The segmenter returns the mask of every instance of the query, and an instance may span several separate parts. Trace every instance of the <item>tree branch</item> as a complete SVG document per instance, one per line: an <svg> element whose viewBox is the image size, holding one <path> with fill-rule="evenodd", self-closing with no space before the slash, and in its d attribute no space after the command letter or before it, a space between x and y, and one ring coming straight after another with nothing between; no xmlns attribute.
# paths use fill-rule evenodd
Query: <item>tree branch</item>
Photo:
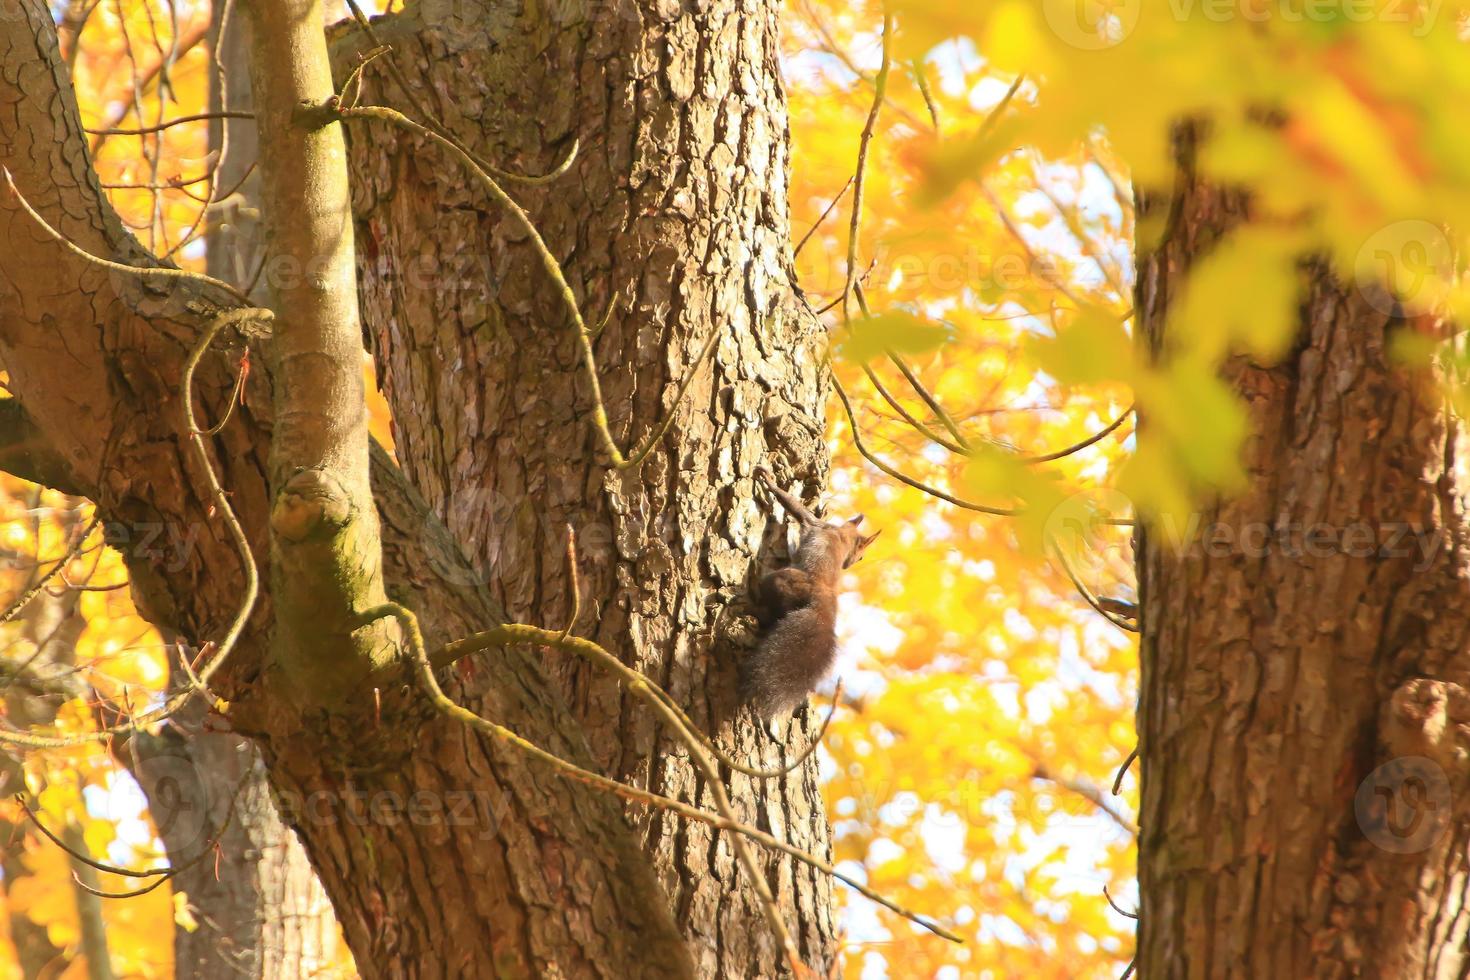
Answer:
<svg viewBox="0 0 1470 980"><path fill-rule="evenodd" d="M0 399L0 470L22 479L75 496L85 495L68 462L44 436L17 399Z"/></svg>

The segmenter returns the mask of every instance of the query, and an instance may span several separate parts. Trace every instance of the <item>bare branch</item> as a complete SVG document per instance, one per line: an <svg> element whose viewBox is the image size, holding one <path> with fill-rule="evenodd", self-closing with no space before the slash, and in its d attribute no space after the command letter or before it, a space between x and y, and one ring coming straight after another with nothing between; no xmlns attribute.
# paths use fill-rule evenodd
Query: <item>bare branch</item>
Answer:
<svg viewBox="0 0 1470 980"><path fill-rule="evenodd" d="M1049 539L1051 550L1075 588L1088 604L1100 615L1119 628L1127 632L1138 633L1140 628L1134 623L1130 623L1122 616L1109 610L1103 603L1079 578L1065 556L1062 549L1053 539Z"/></svg>
<svg viewBox="0 0 1470 980"><path fill-rule="evenodd" d="M890 477L924 493L964 509L996 516L1013 517L1021 512L1015 508L1001 508L968 501L926 484L899 471L872 453L864 441L856 422L853 409L847 393L840 381L832 374L834 386L845 411L855 446L862 457Z"/></svg>
<svg viewBox="0 0 1470 980"><path fill-rule="evenodd" d="M793 249L793 258L798 257L808 241L822 225L835 209L854 181L854 177L849 177L842 187Z"/></svg>
<svg viewBox="0 0 1470 980"><path fill-rule="evenodd" d="M1093 445L1105 438L1120 427L1134 412L1135 406L1130 404L1116 419L1103 429L1081 441L1063 449L1051 453L1033 456L1023 457L1020 461L1027 464L1036 464L1054 461L1076 453Z"/></svg>
<svg viewBox="0 0 1470 980"><path fill-rule="evenodd" d="M846 260L846 276L842 298L843 320L850 321L848 298L852 293L856 282L858 260L859 233L861 224L867 158L885 96L891 65L891 48L893 32L893 16L885 4L882 32L881 65L874 82L874 97L860 137L858 156L854 175L853 196Z"/></svg>
<svg viewBox="0 0 1470 980"><path fill-rule="evenodd" d="M86 133L94 135L125 136L139 136L159 132L177 125L214 119L254 119L254 113L242 111L222 111L197 113L166 120L158 124L137 128L83 129Z"/></svg>
<svg viewBox="0 0 1470 980"><path fill-rule="evenodd" d="M1037 762L1033 774L1035 778L1052 783L1084 799L1106 815L1119 827L1135 838L1138 834L1138 826L1115 806L1102 792L1100 788L1087 781L1054 773L1042 763Z"/></svg>
<svg viewBox="0 0 1470 980"><path fill-rule="evenodd" d="M79 846L73 846L49 829L20 793L13 797L37 829L53 843L64 851L74 860L89 868L115 875L139 879L155 878L151 882L136 889L120 892L106 892L84 881L74 871L74 880L77 886L98 897L120 899L139 897L149 893L178 875L196 866L215 849L233 820L241 788L246 780L241 779L231 797L229 807L223 822L195 856L178 865L141 871L112 865L95 860Z"/></svg>
<svg viewBox="0 0 1470 980"><path fill-rule="evenodd" d="M1138 758L1139 752L1139 747L1135 746L1120 766L1115 778L1112 788L1112 795L1119 795L1121 791L1122 780L1134 761Z"/></svg>
<svg viewBox="0 0 1470 980"><path fill-rule="evenodd" d="M79 555L87 539L100 522L100 516L95 513L66 552L57 560L53 566L38 578L34 584L11 604L0 616L0 623L10 622L42 591L51 580L61 573L70 562Z"/></svg>

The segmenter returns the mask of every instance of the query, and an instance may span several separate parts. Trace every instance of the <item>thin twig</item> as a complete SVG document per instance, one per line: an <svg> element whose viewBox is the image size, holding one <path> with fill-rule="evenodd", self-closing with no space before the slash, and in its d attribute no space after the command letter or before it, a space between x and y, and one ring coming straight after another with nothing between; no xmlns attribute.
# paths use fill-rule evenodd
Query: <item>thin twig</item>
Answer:
<svg viewBox="0 0 1470 980"><path fill-rule="evenodd" d="M123 121L130 113L137 111L141 117L142 89L151 83L166 66L161 60L140 75L137 70L136 62L132 62L133 80L133 101L124 104L111 115L106 128L114 126ZM178 56L188 53L208 35L209 18L205 17L185 35L181 38L176 47ZM91 145L91 156L95 160L108 137L105 131L97 133L97 138ZM118 25L125 30L126 19L120 16ZM129 44L128 51L131 62L131 48Z"/></svg>
<svg viewBox="0 0 1470 980"><path fill-rule="evenodd" d="M1135 746L1120 766L1115 778L1112 788L1112 795L1119 795L1121 790L1122 781L1132 764L1139 756L1139 747Z"/></svg>
<svg viewBox="0 0 1470 980"><path fill-rule="evenodd" d="M215 169L211 169L203 204L191 224L175 245L164 252L162 257L165 261L170 260L194 239L213 205L229 195L220 195L219 175L230 151L230 127L227 122L220 126ZM218 26L211 54L214 63L221 118L228 118L229 91L227 74L219 53L228 36L233 8L233 0L223 0L218 19ZM255 165L253 161L234 189L242 185ZM156 159L152 179L156 181ZM186 196L195 197L185 190ZM153 200L158 201L156 193Z"/></svg>
<svg viewBox="0 0 1470 980"><path fill-rule="evenodd" d="M899 415L902 420L921 434L929 441L957 455L970 455L970 450L948 439L936 432L929 426L911 414L889 391L869 364L865 362L862 369L874 388L889 406Z"/></svg>
<svg viewBox="0 0 1470 980"><path fill-rule="evenodd" d="M1051 453L1033 456L1022 457L1020 462L1030 465L1054 461L1076 453L1093 445L1105 438L1120 427L1129 417L1133 413L1135 406L1130 404L1116 419L1103 429L1091 436L1064 449Z"/></svg>
<svg viewBox="0 0 1470 980"><path fill-rule="evenodd" d="M76 540L51 568L47 571L25 592L14 601L0 616L0 623L10 622L17 615L42 591L51 580L61 573L70 562L78 556L87 539L100 522L100 516L95 513Z"/></svg>
<svg viewBox="0 0 1470 980"><path fill-rule="evenodd" d="M532 626L506 625L451 642L432 654L430 662L442 666L489 647L526 643L539 644L581 657L613 674L620 679L628 690L648 703L655 698L678 716L680 724L695 736L704 748L730 769L756 779L778 778L801 765L818 747L836 711L837 701L814 739L795 760L778 769L764 770L745 765L727 754L693 722L668 692L645 674L623 662L594 641L568 635L569 631L554 633Z"/></svg>
<svg viewBox="0 0 1470 980"><path fill-rule="evenodd" d="M137 267L99 257L85 250L54 228L29 203L15 184L8 167L0 166L0 173L10 190L22 207L45 232L69 251L87 261L112 270L140 276L167 279L195 281L221 289L248 306L249 302L246 296L228 283L207 275L180 269L161 267Z"/></svg>
<svg viewBox="0 0 1470 980"><path fill-rule="evenodd" d="M885 96L891 65L891 48L893 32L893 17L885 2L882 32L881 64L874 82L874 97L861 134L853 184L853 200L849 228L846 263L846 275L842 297L843 322L851 322L847 299L853 290L857 274L859 237L862 216L867 158Z"/></svg>
<svg viewBox="0 0 1470 980"><path fill-rule="evenodd" d="M974 449L953 418L941 405L936 398L922 382L901 355L891 350L887 352L888 358L899 370L914 391L925 403L958 443L969 453Z"/></svg>
<svg viewBox="0 0 1470 980"><path fill-rule="evenodd" d="M1098 598L1079 578L1066 558L1060 545L1052 537L1049 541L1054 555L1077 591L1094 610L1115 626L1127 632L1139 633L1139 627L1107 609Z"/></svg>
<svg viewBox="0 0 1470 980"><path fill-rule="evenodd" d="M854 178L850 176L839 191L803 236L793 250L793 259L798 257L809 240L836 208L847 191L853 184Z"/></svg>
<svg viewBox="0 0 1470 980"><path fill-rule="evenodd" d="M870 88L876 83L873 75L856 64L848 54L837 42L832 33L808 3L802 3L801 13L807 24L817 35L820 42L818 49L833 57L858 80ZM916 130L923 129L923 121L899 101L888 97L885 101L895 112L914 125Z"/></svg>
<svg viewBox="0 0 1470 980"><path fill-rule="evenodd" d="M1043 764L1037 763L1033 773L1034 777L1054 784L1084 799L1106 815L1119 827L1133 837L1137 837L1139 829L1135 823L1111 804L1098 787L1088 782L1054 773Z"/></svg>
<svg viewBox="0 0 1470 980"><path fill-rule="evenodd" d="M195 856L179 864L166 867L139 871L103 863L70 846L47 827L20 793L13 798L41 833L75 860L96 870L120 876L140 879L155 878L157 879L137 889L121 892L108 892L95 888L81 881L73 871L74 884L86 891L101 898L120 899L139 897L149 893L180 874L196 866L215 849L233 821L240 792L244 784L243 778L236 786L223 822Z"/></svg>
<svg viewBox="0 0 1470 980"><path fill-rule="evenodd" d="M980 185L982 192L997 214L1006 230L1026 255L1029 268L1037 271L1046 282L1074 304L1079 309L1085 309L1089 304L1075 293L1060 275L1047 264L1040 263L1034 249L999 198L982 179Z"/></svg>
<svg viewBox="0 0 1470 980"><path fill-rule="evenodd" d="M1034 185L1049 201L1085 254L1092 260L1120 300L1124 300L1127 295L1127 290L1114 263L1106 258L1101 248L1086 231L1075 209L1065 205L1044 182L1038 174Z"/></svg>
<svg viewBox="0 0 1470 980"><path fill-rule="evenodd" d="M248 349L236 373L236 379L224 413L219 422L202 432L206 438L211 438L221 432L230 419L236 406L241 400L245 382L249 372Z"/></svg>
<svg viewBox="0 0 1470 980"><path fill-rule="evenodd" d="M931 120L936 135L940 134L941 127L938 107L929 85L922 60L918 58L913 58L910 63L910 71L920 92Z"/></svg>
<svg viewBox="0 0 1470 980"><path fill-rule="evenodd" d="M91 135L124 136L141 136L161 131L178 125L200 121L218 119L255 119L255 113L246 111L233 110L231 111L203 112L173 118L153 125L130 129L124 128L90 129L84 128L84 132Z"/></svg>
<svg viewBox="0 0 1470 980"><path fill-rule="evenodd" d="M33 824L46 838L80 862L94 869L108 873L126 877L145 878L167 874L168 868L139 871L111 865L92 858L71 848L41 820L39 815L29 804L21 793L15 793L13 798Z"/></svg>
<svg viewBox="0 0 1470 980"><path fill-rule="evenodd" d="M854 446L866 460L888 476L924 493L964 509L996 516L1013 517L1021 512L1015 508L1001 508L972 502L952 495L904 474L882 460L870 451L861 435L848 394L834 373L832 377L834 387L843 406L853 438Z"/></svg>
<svg viewBox="0 0 1470 980"><path fill-rule="evenodd" d="M572 609L568 617L567 624L561 635L561 640L565 641L570 635L580 614L581 602L580 580L578 568L575 528L569 522L566 526L567 539L566 548L567 565L572 591Z"/></svg>
<svg viewBox="0 0 1470 980"><path fill-rule="evenodd" d="M1106 900L1111 907L1119 914L1131 919L1137 920L1140 916L1135 912L1129 912L1123 909L1118 905L1110 894L1106 884L1102 889Z"/></svg>

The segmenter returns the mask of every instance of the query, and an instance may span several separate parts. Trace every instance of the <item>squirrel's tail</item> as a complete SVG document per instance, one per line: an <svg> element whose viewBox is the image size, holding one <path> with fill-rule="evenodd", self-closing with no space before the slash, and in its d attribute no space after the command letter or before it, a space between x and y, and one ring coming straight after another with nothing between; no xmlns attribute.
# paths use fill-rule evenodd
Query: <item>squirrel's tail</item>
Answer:
<svg viewBox="0 0 1470 980"><path fill-rule="evenodd" d="M748 654L741 666L741 697L743 702L751 705L761 718L769 719L799 707L831 668L835 653L833 626L818 610L808 607L790 612L773 625L757 649Z"/></svg>

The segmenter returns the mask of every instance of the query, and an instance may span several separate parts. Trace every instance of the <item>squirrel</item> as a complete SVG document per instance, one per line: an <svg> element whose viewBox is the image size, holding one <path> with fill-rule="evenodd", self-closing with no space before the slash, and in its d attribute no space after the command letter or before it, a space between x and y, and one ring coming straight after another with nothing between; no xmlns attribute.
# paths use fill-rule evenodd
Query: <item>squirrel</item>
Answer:
<svg viewBox="0 0 1470 980"><path fill-rule="evenodd" d="M864 537L859 531L862 514L843 522L826 523L813 515L799 500L779 487L768 470L760 469L756 472L774 496L802 526L800 545L790 565L761 576L755 590L757 619L766 631L757 649L742 664L741 689L742 701L751 704L758 715L766 720L799 706L830 669L836 654L835 630L840 573L855 563L880 532Z"/></svg>

